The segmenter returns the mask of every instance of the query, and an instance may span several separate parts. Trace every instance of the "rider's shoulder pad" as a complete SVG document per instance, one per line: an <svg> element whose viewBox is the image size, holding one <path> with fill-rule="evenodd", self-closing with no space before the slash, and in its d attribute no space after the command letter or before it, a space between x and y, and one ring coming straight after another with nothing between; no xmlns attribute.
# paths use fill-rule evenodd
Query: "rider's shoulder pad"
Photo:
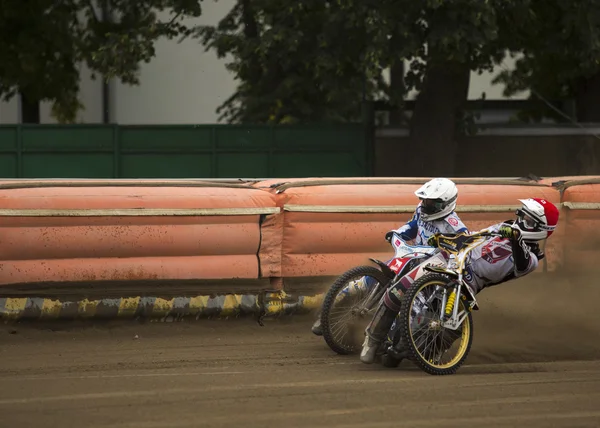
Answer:
<svg viewBox="0 0 600 428"><path fill-rule="evenodd" d="M443 219L445 223L449 224L452 228L454 231L462 229L466 227L459 217L456 213L457 212L452 212L447 216Z"/></svg>

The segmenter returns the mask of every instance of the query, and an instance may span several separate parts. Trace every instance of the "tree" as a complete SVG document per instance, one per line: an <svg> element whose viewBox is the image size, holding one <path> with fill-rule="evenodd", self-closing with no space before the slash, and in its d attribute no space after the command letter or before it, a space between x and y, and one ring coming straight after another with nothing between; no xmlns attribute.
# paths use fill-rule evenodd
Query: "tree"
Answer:
<svg viewBox="0 0 600 428"><path fill-rule="evenodd" d="M379 38L378 14L364 2L313 0L290 2L279 0L238 0L230 13L215 26L198 27L197 34L207 49L214 49L221 58L229 55L233 58L226 66L240 82L236 92L217 109L221 121L258 123L323 122L355 121L360 119L360 103L364 94L373 94L387 89L381 74L382 68L378 61Z"/></svg>
<svg viewBox="0 0 600 428"><path fill-rule="evenodd" d="M465 104L467 100L471 72L491 71L497 63L503 59L507 45L507 34L526 8L527 0L437 0L403 1L386 0L380 9L390 23L389 32L403 41L404 46L391 46L390 56L403 57L411 60L406 79L406 90L416 89L418 93L410 123L410 149L405 152L411 157L402 163L403 175L426 175L433 174L450 176L455 174L454 161L456 154L456 137L465 131Z"/></svg>
<svg viewBox="0 0 600 428"><path fill-rule="evenodd" d="M356 121L363 93L370 99L384 99L400 107L408 90L417 89L419 94L411 120L411 142L410 157L403 162L403 173L414 175L433 170L440 174L452 174L456 134L462 131L463 107L467 99L470 72L489 70L504 57L506 46L505 35L529 0L336 0L308 0L292 3L281 0L239 0L228 16L217 25L199 28L198 34L207 49L215 49L220 57L231 55L233 59L227 66L240 82L236 92L218 110L223 120L249 122ZM391 68L394 79L391 86L380 79L384 68ZM402 80L402 65L405 58L411 62L406 78Z"/></svg>
<svg viewBox="0 0 600 428"><path fill-rule="evenodd" d="M547 102L575 100L575 119L582 122L600 122L600 32L600 0L576 0L565 2L558 0L530 0L529 12L524 15L524 20L511 34L510 48L513 52L523 54L516 62L516 68L512 71L504 70L495 81L506 84L505 95L510 96L525 90L531 90L531 99L543 98ZM521 119L528 121L540 121L545 116L560 121L571 121L555 106L546 104L546 108L522 112Z"/></svg>
<svg viewBox="0 0 600 428"><path fill-rule="evenodd" d="M128 84L137 84L140 62L149 62L155 54L154 44L161 37L172 38L190 31L181 21L184 17L201 15L200 0L148 0L143 2L126 0L99 0L105 5L96 6L92 0L3 0L0 10L0 95L5 101L20 93L34 116L40 101L48 100L53 102L53 113L60 122L73 122L82 106L78 98L80 79L78 66L85 62L95 75L102 74L106 79L117 78ZM171 11L172 18L165 22L158 19L156 11ZM114 19L103 19L102 9L111 11Z"/></svg>

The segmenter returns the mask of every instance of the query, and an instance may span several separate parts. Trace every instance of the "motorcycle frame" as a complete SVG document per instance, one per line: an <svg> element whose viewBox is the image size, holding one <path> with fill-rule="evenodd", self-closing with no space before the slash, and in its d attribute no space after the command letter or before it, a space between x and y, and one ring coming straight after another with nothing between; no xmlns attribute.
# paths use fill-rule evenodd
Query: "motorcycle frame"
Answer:
<svg viewBox="0 0 600 428"><path fill-rule="evenodd" d="M369 260L378 266L385 275L389 277L389 281L382 287L375 287L370 292L361 311L362 314L367 313L376 301L380 303L384 294L389 288L393 286L408 272L414 267L413 261L425 257L431 257L435 252L435 247L416 245L408 245L397 232L393 232L393 237L390 243L393 247L395 251L395 256L391 259L409 259L400 269L396 274L385 262L370 257ZM397 257L398 248L407 248L415 251L411 253L407 252L404 256ZM395 245L393 238L399 239L400 243Z"/></svg>
<svg viewBox="0 0 600 428"><path fill-rule="evenodd" d="M424 266L424 270L432 272L444 274L453 280L444 288L440 310L440 315L443 327L453 330L458 329L467 316L470 311L480 309L475 296L464 280L463 274L469 253L485 242L487 237L492 236L502 236L496 233L486 232L480 232L472 234L461 233L451 237L443 236L439 238L437 247L448 254L454 256L453 266L444 268L435 266ZM449 290L453 290L456 296L454 302L451 316L447 317L445 313L445 309L449 295ZM469 305L468 310L458 312L459 305L464 289L468 295ZM462 244L461 240L468 241Z"/></svg>

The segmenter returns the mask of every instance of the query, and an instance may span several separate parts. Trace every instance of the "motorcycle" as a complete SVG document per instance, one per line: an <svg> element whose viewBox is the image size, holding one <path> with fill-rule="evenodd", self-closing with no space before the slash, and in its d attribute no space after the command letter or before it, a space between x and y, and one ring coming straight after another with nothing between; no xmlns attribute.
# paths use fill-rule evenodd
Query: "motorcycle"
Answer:
<svg viewBox="0 0 600 428"><path fill-rule="evenodd" d="M472 311L479 309L476 298L464 279L469 273L465 269L469 253L485 241L488 236L502 236L491 232L480 232L468 235L441 236L436 246L437 254L444 252L445 256L433 256L416 271L415 280L402 296L401 309L391 330L396 329L395 335L384 344L383 360L386 366L392 366L404 357L412 361L423 371L432 375L443 375L454 374L466 360L471 348L473 339L473 326ZM448 356L449 351L456 345L456 353L452 356Z"/></svg>
<svg viewBox="0 0 600 428"><path fill-rule="evenodd" d="M436 247L408 245L398 234L394 233L390 242L394 250L394 257L386 263L373 258L369 258L377 267L365 265L352 268L339 276L325 295L320 315L320 321L324 339L328 346L335 352L343 355L352 354L360 352L366 326L387 289L395 284L405 274L421 263L436 251Z"/></svg>

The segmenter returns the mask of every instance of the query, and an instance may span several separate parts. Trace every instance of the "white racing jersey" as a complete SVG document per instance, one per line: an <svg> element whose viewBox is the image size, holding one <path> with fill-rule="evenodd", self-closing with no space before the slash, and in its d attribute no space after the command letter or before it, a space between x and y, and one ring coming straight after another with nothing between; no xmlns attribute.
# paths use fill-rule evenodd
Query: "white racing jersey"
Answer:
<svg viewBox="0 0 600 428"><path fill-rule="evenodd" d="M416 209L414 214L410 221L395 231L405 240L414 240L414 245L427 245L428 238L437 233L445 233L449 234L456 233L468 232L467 228L454 211L444 218L430 221L424 221L421 217L421 205L419 204Z"/></svg>
<svg viewBox="0 0 600 428"><path fill-rule="evenodd" d="M523 250L524 257L527 261L525 270L519 271L515 263L512 244L509 239L498 237L488 237L484 243L480 244L470 252L463 277L466 283L477 293L485 287L501 283L524 276L536 269L538 265L538 258L530 249L526 244L521 241L520 246ZM497 232L504 223L498 223L481 231Z"/></svg>

